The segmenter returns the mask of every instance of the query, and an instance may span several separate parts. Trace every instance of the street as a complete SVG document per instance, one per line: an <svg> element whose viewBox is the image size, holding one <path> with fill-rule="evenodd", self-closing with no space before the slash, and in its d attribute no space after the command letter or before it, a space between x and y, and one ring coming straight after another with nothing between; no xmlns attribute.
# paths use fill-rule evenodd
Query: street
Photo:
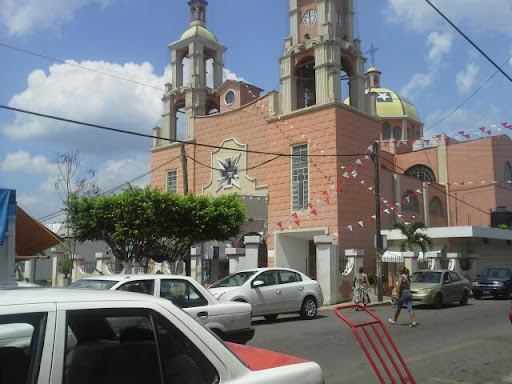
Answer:
<svg viewBox="0 0 512 384"><path fill-rule="evenodd" d="M490 299L478 300L470 299L469 304L461 307L455 304L446 306L439 310L428 307L415 307L418 326L410 329L407 311L403 309L396 325L389 324L387 320L394 310L391 306L371 307L375 314L381 318L417 383L433 384L438 383L512 383L512 325L507 317L511 305L510 300L496 300ZM317 362L322 366L327 384L342 383L379 383L377 376L349 326L336 316L332 307L319 311L319 317L311 321L304 321L294 315L282 315L272 324L261 318L254 318L253 325L256 329L255 337L248 344L254 346L287 353ZM344 311L351 320L369 320L370 316L361 311L356 312L352 309Z"/></svg>

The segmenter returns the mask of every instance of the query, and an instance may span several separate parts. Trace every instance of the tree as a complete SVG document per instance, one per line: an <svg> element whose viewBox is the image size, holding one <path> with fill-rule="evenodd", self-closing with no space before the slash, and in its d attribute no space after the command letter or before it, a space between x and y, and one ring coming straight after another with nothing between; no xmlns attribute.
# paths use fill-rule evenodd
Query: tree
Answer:
<svg viewBox="0 0 512 384"><path fill-rule="evenodd" d="M406 238L400 245L401 252L414 251L415 246L419 247L424 254L432 247L433 243L431 238L421 230L427 229L426 225L422 222L416 222L411 224L397 223L393 224L392 228L399 229Z"/></svg>
<svg viewBox="0 0 512 384"><path fill-rule="evenodd" d="M243 205L235 195L212 198L190 194L183 196L170 193L164 193L156 189L130 187L118 195L97 197L72 195L68 207L69 216L76 238L80 241L104 241L109 245L115 257L121 261L141 262L150 258L158 262L167 261L185 261L191 245L210 240L224 241L236 237L245 221L245 210Z"/></svg>
<svg viewBox="0 0 512 384"><path fill-rule="evenodd" d="M83 159L78 151L73 152L58 153L54 155L53 163L58 166L59 175L53 184L65 207L69 205L69 200L72 195L79 196L85 195L92 196L99 194L99 189L95 183L95 171L91 169L84 171L82 177L82 167ZM76 239L71 237L69 219L68 215L66 215L67 237L67 247L68 258L75 253Z"/></svg>

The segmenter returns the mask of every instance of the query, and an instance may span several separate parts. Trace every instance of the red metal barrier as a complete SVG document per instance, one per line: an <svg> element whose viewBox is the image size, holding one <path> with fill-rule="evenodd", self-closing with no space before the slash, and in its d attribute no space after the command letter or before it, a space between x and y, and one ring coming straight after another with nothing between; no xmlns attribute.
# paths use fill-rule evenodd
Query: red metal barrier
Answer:
<svg viewBox="0 0 512 384"><path fill-rule="evenodd" d="M401 384L409 383L416 384L416 383L411 373L393 341L389 333L379 317L372 311L362 305L356 304L346 304L335 308L335 314L340 318L351 328L379 379L382 384L386 383L383 373L391 380L390 383L397 384L396 376L397 374ZM361 309L371 316L371 320L354 323L347 318L348 317L340 312L351 308ZM381 365L377 364L362 336L361 330ZM376 341L378 341L384 352L384 354L379 350ZM372 332L372 331L377 340L372 339ZM385 372L379 371L381 367Z"/></svg>

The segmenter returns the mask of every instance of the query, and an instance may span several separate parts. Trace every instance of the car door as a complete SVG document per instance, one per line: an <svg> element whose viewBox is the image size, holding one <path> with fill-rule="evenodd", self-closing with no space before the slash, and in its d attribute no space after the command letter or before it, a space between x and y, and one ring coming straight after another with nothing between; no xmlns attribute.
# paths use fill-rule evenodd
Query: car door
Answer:
<svg viewBox="0 0 512 384"><path fill-rule="evenodd" d="M187 312L190 316L204 325L206 325L217 315L215 306L208 306L208 301L201 293L201 292L188 281L184 279L168 278L162 278L160 281L160 297L169 300L174 304Z"/></svg>
<svg viewBox="0 0 512 384"><path fill-rule="evenodd" d="M283 310L290 311L299 311L301 308L302 302L304 295L304 283L301 278L300 274L293 271L283 270L278 270L279 280L279 287L281 290L282 302L282 306Z"/></svg>
<svg viewBox="0 0 512 384"><path fill-rule="evenodd" d="M442 288L442 293L444 297L444 302L451 302L455 300L456 292L456 283L454 283L451 279L449 272L445 272L443 273Z"/></svg>
<svg viewBox="0 0 512 384"><path fill-rule="evenodd" d="M5 306L0 308L0 383L48 383L50 379L50 372L52 363L54 332L55 334L56 304L29 304L21 306Z"/></svg>
<svg viewBox="0 0 512 384"><path fill-rule="evenodd" d="M261 315L274 313L285 312L282 307L283 303L282 290L278 283L278 277L277 270L265 270L251 280L251 290L253 309L253 315ZM256 287L252 286L255 281L262 281L263 285Z"/></svg>
<svg viewBox="0 0 512 384"><path fill-rule="evenodd" d="M464 290L464 284L463 280L461 276L455 272L451 271L452 272L449 272L453 287L453 296L452 300L455 301L459 301L462 299Z"/></svg>

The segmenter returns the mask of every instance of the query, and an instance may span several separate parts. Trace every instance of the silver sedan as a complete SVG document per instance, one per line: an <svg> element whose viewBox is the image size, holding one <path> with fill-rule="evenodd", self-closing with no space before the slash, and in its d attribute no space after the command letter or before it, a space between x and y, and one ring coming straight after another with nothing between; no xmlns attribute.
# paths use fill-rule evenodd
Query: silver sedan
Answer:
<svg viewBox="0 0 512 384"><path fill-rule="evenodd" d="M319 283L298 271L286 268L256 268L235 273L224 278L213 284L209 289L218 300L222 302L237 301L246 302L252 305L252 316L263 316L270 321L275 320L280 313L299 313L303 319L312 319L316 317L318 308L323 305L323 294Z"/></svg>

